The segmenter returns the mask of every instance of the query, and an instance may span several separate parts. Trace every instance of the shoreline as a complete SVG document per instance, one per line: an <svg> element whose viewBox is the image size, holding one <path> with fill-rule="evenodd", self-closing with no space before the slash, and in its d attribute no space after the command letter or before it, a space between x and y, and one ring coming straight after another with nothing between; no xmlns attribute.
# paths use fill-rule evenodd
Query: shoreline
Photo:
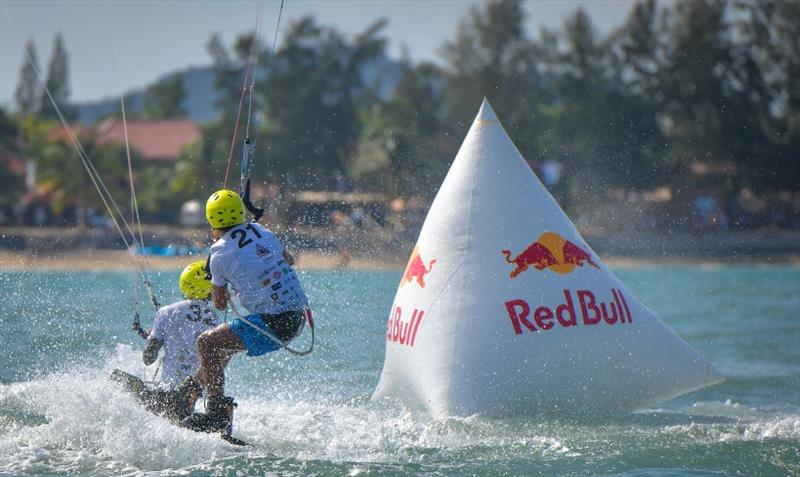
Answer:
<svg viewBox="0 0 800 477"><path fill-rule="evenodd" d="M800 231L758 230L700 234L645 231L608 233L586 230L582 236L604 263L613 268L634 268L668 266L691 266L710 267L741 264L776 265L800 267ZM116 233L95 228L38 228L0 227L0 270L132 270L136 268L134 260ZM358 270L403 270L414 245L415 236L399 232L391 233L382 229L333 230L308 228L284 231L284 242L296 257L298 269L321 270L339 269ZM144 231L149 243L158 246L186 247L185 250L203 250L209 242L208 230L204 228L173 228L165 226L147 226ZM205 251L191 255L171 256L156 255L136 256L141 260L145 257L151 268L161 270L182 269L187 263L206 258Z"/></svg>
<svg viewBox="0 0 800 477"><path fill-rule="evenodd" d="M31 271L35 270L56 271L98 271L131 270L136 268L131 254L125 250L101 250L82 249L78 250L56 252L46 256L40 256L23 251L0 250L0 271ZM715 267L735 265L790 266L800 269L800 254L788 254L777 256L739 256L735 259L685 257L677 256L644 257L609 255L605 256L601 254L600 258L608 266L614 268L633 268L667 266ZM311 270L401 270L405 267L407 258L403 257L364 257L354 256L346 260L335 254L311 251L302 251L295 254L297 259L296 268ZM204 255L194 255L170 257L147 255L147 261L153 270L180 270L190 262L204 258Z"/></svg>

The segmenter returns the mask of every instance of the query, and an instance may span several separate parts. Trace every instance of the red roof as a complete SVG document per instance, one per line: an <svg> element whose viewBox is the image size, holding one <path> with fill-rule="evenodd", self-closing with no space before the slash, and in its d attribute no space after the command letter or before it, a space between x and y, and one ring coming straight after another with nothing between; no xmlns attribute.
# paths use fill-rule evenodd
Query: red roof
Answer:
<svg viewBox="0 0 800 477"><path fill-rule="evenodd" d="M145 160L157 160L172 161L176 160L182 149L192 143L201 139L201 132L199 127L190 120L128 120L127 125L128 139L132 150ZM77 125L71 125L75 133L80 137L87 133L93 133L98 143L112 143L125 144L125 135L122 120L104 120L92 129ZM50 138L70 138L62 125L50 133Z"/></svg>
<svg viewBox="0 0 800 477"><path fill-rule="evenodd" d="M131 147L145 160L175 160L185 146L201 139L201 131L195 123L187 120L132 120L127 122L128 139ZM125 141L124 129L122 121L114 120L107 120L98 124L95 131L100 142L116 142L124 145Z"/></svg>

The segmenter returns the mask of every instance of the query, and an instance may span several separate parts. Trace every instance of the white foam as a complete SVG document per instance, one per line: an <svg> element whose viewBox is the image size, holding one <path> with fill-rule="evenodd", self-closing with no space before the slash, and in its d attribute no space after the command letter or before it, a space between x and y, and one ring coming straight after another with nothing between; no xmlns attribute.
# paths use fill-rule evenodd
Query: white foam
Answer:
<svg viewBox="0 0 800 477"><path fill-rule="evenodd" d="M138 406L132 397L114 385L108 378L111 369L121 364L137 362L130 347L121 346L103 369L77 368L68 372L54 374L42 379L2 386L0 396L1 409L19 410L20 419L2 435L0 442L0 469L12 473L58 473L70 468L90 473L99 472L110 464L117 472L124 469L155 470L187 466L200 463L212 456L232 455L238 451L215 436L196 433L176 427Z"/></svg>
<svg viewBox="0 0 800 477"><path fill-rule="evenodd" d="M739 421L731 423L715 423L711 424L697 423L692 423L688 425L672 426L663 432L684 436L701 443L753 442L763 442L774 439L800 441L800 415L792 415L761 421Z"/></svg>
<svg viewBox="0 0 800 477"><path fill-rule="evenodd" d="M683 416L681 420L693 420L688 424L666 426L662 432L671 434L684 435L694 440L708 443L721 442L751 441L760 442L772 439L800 440L800 414L794 413L786 414L785 410L772 407L757 407L745 405L730 399L723 401L700 401L685 407L669 409L657 409L649 411L668 416Z"/></svg>

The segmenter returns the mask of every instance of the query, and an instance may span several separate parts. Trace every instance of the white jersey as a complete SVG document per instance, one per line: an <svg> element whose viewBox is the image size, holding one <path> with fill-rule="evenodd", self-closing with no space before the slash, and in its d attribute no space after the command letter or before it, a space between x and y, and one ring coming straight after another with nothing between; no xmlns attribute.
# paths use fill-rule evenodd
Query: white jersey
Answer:
<svg viewBox="0 0 800 477"><path fill-rule="evenodd" d="M163 341L163 349L161 377L161 384L169 388L173 388L190 375L194 375L199 368L200 363L196 343L197 337L203 332L216 326L219 322L215 313L208 302L197 300L184 300L160 308L156 314L150 337Z"/></svg>
<svg viewBox="0 0 800 477"><path fill-rule="evenodd" d="M242 305L251 313L274 314L303 309L307 306L308 301L296 273L284 258L284 246L270 230L255 222L249 222L235 227L227 231L224 236L211 246L210 265L213 286L223 286L230 283L236 292Z"/></svg>

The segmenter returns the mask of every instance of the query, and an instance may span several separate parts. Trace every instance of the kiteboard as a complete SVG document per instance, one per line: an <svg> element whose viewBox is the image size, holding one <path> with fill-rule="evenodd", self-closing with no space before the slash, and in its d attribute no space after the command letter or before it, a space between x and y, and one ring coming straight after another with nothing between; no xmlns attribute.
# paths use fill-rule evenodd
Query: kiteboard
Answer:
<svg viewBox="0 0 800 477"><path fill-rule="evenodd" d="M194 408L188 406L186 399L171 392L160 389L153 385L145 382L140 378L119 369L114 369L111 374L111 380L121 385L123 389L133 395L136 400L147 410L166 419L172 424L189 429L181 424L184 419L192 414ZM239 446L245 446L250 444L229 434L219 434L222 439L231 444Z"/></svg>

